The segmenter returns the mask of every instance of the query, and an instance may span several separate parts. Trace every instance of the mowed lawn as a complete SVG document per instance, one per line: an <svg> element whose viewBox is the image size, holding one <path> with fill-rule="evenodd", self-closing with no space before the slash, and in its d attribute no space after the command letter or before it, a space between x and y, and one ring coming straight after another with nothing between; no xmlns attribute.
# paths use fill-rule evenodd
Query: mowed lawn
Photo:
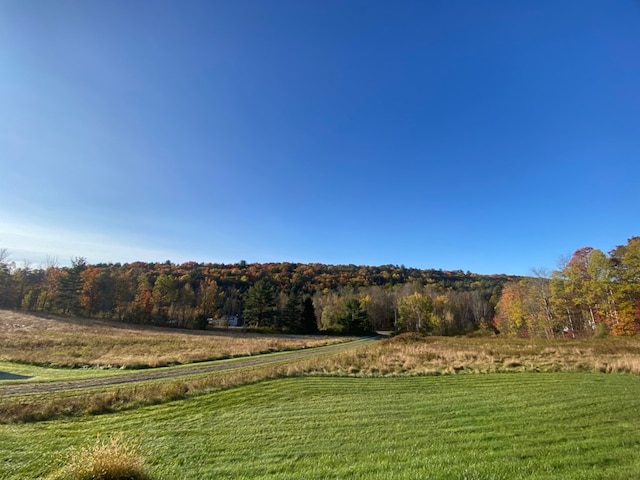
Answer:
<svg viewBox="0 0 640 480"><path fill-rule="evenodd" d="M97 417L33 424L0 426L0 478L7 480L36 478L56 468L68 447L87 445L116 433L140 443L156 479L552 479L640 479L640 377L622 374L574 373L520 373L516 374L461 375L397 378L355 378L303 377L274 380L227 390L193 399Z"/></svg>

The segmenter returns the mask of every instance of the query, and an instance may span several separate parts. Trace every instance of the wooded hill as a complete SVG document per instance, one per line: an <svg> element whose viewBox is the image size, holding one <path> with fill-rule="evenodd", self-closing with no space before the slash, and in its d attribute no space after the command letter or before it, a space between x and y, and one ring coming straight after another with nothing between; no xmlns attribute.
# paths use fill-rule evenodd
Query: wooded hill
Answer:
<svg viewBox="0 0 640 480"><path fill-rule="evenodd" d="M257 329L299 333L331 332L336 333L366 333L375 330L418 331L431 334L451 335L469 333L479 330L517 336L539 336L630 335L640 332L640 237L633 237L607 254L591 247L580 248L553 272L533 272L532 276L480 275L467 272L409 268L393 265L369 266L284 263L240 263L232 264L174 263L89 264L82 258L75 258L69 267L28 268L8 261L8 252L0 249L0 308L102 318L128 322L188 328L205 328L209 325L240 325Z"/></svg>
<svg viewBox="0 0 640 480"><path fill-rule="evenodd" d="M360 333L382 329L413 329L445 334L465 333L492 324L494 311L504 284L520 278L506 275L479 275L468 272L410 268L395 265L371 266L282 263L247 263L243 261L235 264L174 263L89 264L82 258L75 258L69 267L49 266L45 268L18 267L7 259L9 253L5 249L0 259L0 307L69 315L80 315L129 322L197 328L203 328L214 319L219 324L237 321L245 326L290 332L313 333L319 330L338 333Z"/></svg>

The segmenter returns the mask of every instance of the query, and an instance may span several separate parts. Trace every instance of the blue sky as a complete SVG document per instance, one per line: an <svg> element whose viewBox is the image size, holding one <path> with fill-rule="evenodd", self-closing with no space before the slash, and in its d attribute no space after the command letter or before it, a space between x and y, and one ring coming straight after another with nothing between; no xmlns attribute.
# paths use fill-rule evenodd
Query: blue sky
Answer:
<svg viewBox="0 0 640 480"><path fill-rule="evenodd" d="M640 233L640 2L630 0L466 1L247 0L219 1L0 1L0 243L17 262L28 258L35 265L55 256L62 265L80 255L92 263L141 261L254 262L282 261L405 266L491 273L527 274L532 267L555 268L558 258L586 245L607 251Z"/></svg>

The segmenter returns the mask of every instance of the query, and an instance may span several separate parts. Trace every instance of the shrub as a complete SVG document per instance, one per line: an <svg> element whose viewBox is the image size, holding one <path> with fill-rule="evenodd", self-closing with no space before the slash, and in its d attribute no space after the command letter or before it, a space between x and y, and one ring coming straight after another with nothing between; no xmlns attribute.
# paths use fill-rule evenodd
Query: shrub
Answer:
<svg viewBox="0 0 640 480"><path fill-rule="evenodd" d="M50 476L48 480L152 480L151 476L147 473L144 461L138 450L137 446L123 441L121 436L113 436L107 441L99 441L95 445L72 450L65 466L57 472Z"/></svg>
<svg viewBox="0 0 640 480"><path fill-rule="evenodd" d="M595 337L600 338L605 337L609 335L609 328L607 324L603 322L598 322L596 326L594 334Z"/></svg>
<svg viewBox="0 0 640 480"><path fill-rule="evenodd" d="M199 315L194 319L192 320L191 325L192 328L200 330L206 330L209 323L206 315Z"/></svg>
<svg viewBox="0 0 640 480"><path fill-rule="evenodd" d="M471 338L480 338L493 337L497 335L496 329L485 325L481 325L479 329L466 333L465 336Z"/></svg>

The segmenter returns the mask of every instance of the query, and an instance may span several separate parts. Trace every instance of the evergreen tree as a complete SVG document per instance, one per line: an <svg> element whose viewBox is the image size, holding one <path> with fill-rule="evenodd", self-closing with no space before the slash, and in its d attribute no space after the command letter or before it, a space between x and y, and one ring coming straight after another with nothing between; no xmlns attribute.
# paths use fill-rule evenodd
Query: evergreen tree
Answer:
<svg viewBox="0 0 640 480"><path fill-rule="evenodd" d="M272 288L263 280L259 280L248 289L244 297L244 302L243 317L247 325L252 326L273 326L276 313L276 308L275 295Z"/></svg>
<svg viewBox="0 0 640 480"><path fill-rule="evenodd" d="M0 252L0 308L10 308L13 306L11 303L12 277L9 263L4 260L7 254L5 249L1 249Z"/></svg>
<svg viewBox="0 0 640 480"><path fill-rule="evenodd" d="M300 333L307 334L314 334L318 333L317 317L316 316L314 307L313 302L311 297L307 296L304 300L302 306L302 313L300 329Z"/></svg>
<svg viewBox="0 0 640 480"><path fill-rule="evenodd" d="M80 297L83 285L82 274L87 267L86 260L82 257L77 257L72 260L72 267L63 269L63 273L60 279L60 288L57 299L57 304L62 313L67 314L79 314L82 310L80 301Z"/></svg>
<svg viewBox="0 0 640 480"><path fill-rule="evenodd" d="M356 335L370 333L372 330L369 323L366 310L356 298L349 298L343 305L338 318L338 322L342 327L342 333Z"/></svg>
<svg viewBox="0 0 640 480"><path fill-rule="evenodd" d="M301 329L302 304L300 295L293 292L291 292L288 296L282 312L280 324L280 328L291 332L300 333Z"/></svg>

